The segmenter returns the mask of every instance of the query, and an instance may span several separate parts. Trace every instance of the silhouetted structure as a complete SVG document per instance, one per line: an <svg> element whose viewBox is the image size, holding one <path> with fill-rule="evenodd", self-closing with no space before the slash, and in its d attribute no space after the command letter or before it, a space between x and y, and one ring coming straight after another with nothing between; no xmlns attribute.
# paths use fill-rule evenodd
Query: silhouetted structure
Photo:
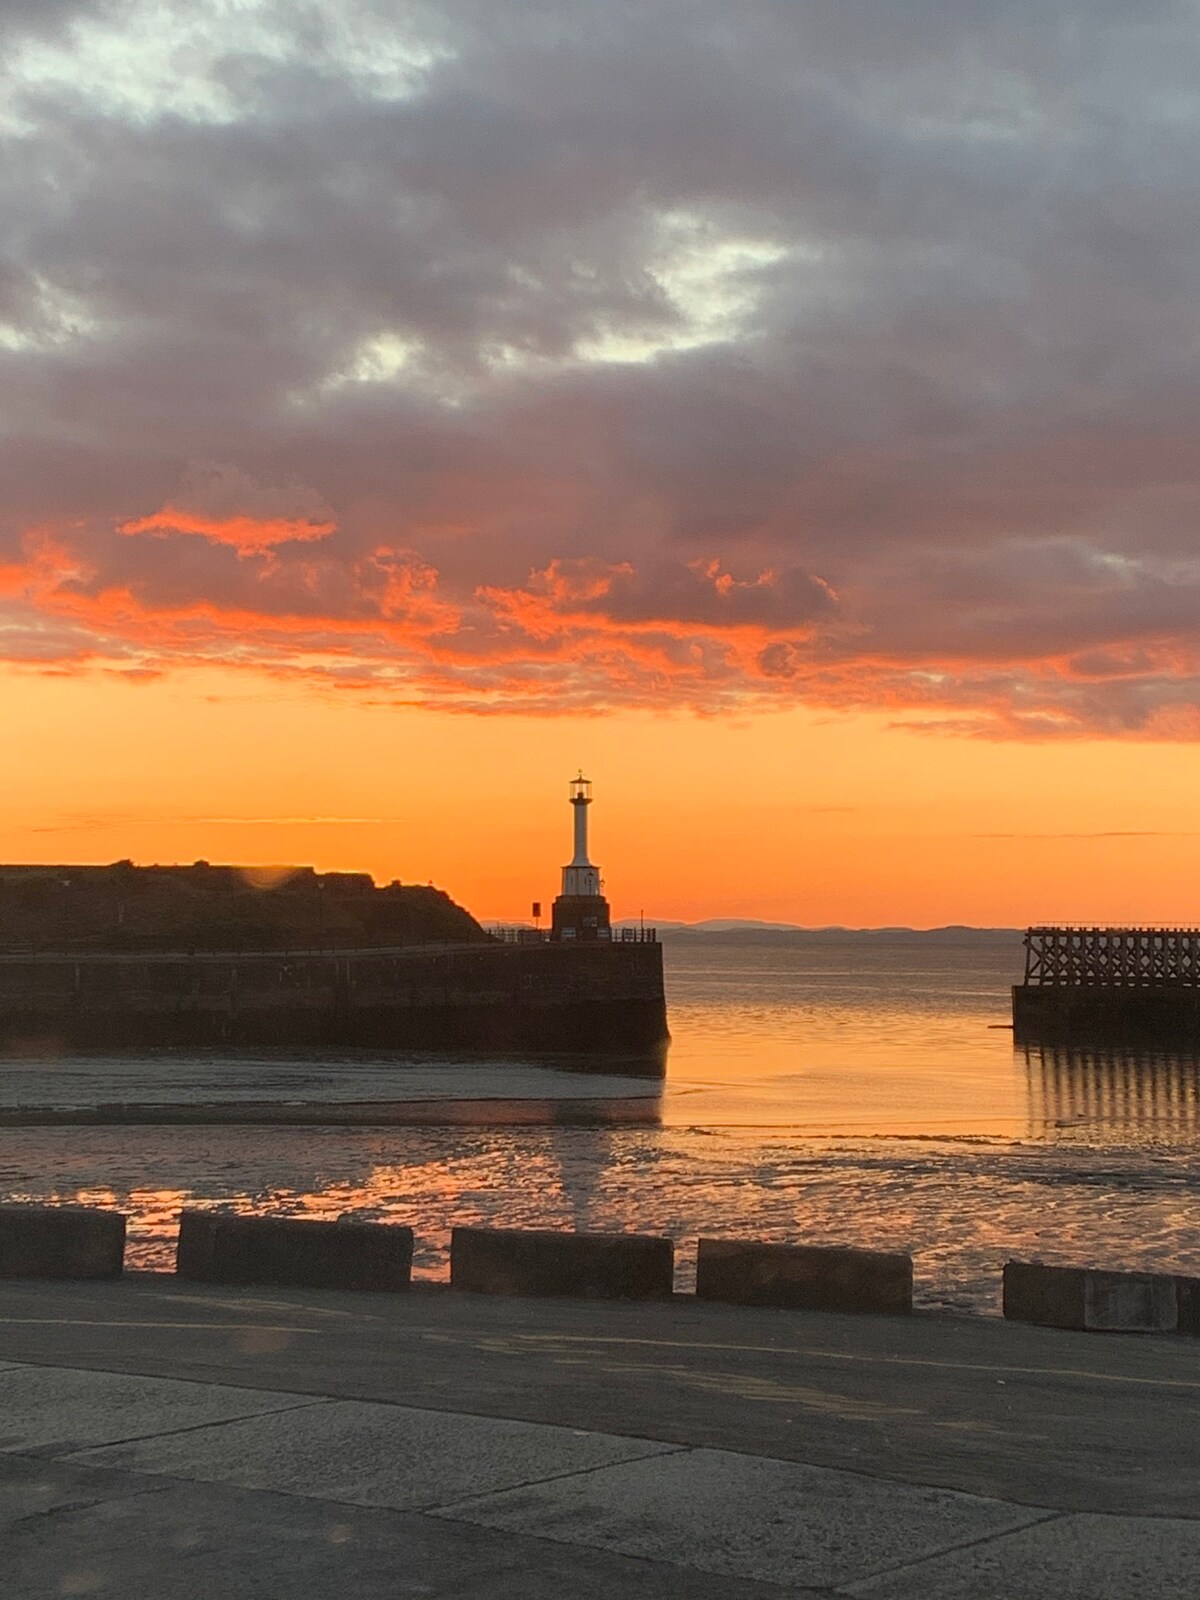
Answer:
<svg viewBox="0 0 1200 1600"><path fill-rule="evenodd" d="M0 1053L51 1055L77 1049L304 1047L511 1052L646 1052L643 1071L661 1075L667 1032L660 945L611 943L605 946L540 943L526 947L490 941L439 947L283 953L107 953L22 955L0 954Z"/></svg>
<svg viewBox="0 0 1200 1600"><path fill-rule="evenodd" d="M215 951L385 947L485 941L487 936L475 918L435 887L394 883L379 889L366 873L316 873L312 867L239 867L198 862L190 866L136 866L126 860L109 866L57 865L0 865L0 949L15 951Z"/></svg>
<svg viewBox="0 0 1200 1600"><path fill-rule="evenodd" d="M1024 942L1026 954L1025 985L1066 987L1098 985L1151 987L1200 985L1200 928L1171 928L1059 927L1040 926L1027 929Z"/></svg>
<svg viewBox="0 0 1200 1600"><path fill-rule="evenodd" d="M281 1046L392 1049L649 1053L646 1071L662 1073L661 1048L667 1037L661 949L652 943L611 941L606 905L598 894L575 897L589 908L575 925L576 936L523 949L490 937L466 911L433 886L376 886L367 874L316 874L311 868L145 867L123 862L110 866L0 866L0 1052L50 1054L92 1048Z"/></svg>
<svg viewBox="0 0 1200 1600"><path fill-rule="evenodd" d="M311 867L153 866L0 866L0 1052L194 1045L239 1048L252 1045L646 1054L646 1070L661 1075L667 1030L661 950L651 931L615 940L598 870L587 857L589 783L581 774L571 787L575 849L554 908L550 939L533 929L516 944L489 935L470 914L432 886L376 885L366 873L316 873Z"/></svg>
<svg viewBox="0 0 1200 1600"><path fill-rule="evenodd" d="M570 786L570 800L574 815L574 850L571 862L562 869L562 891L554 902L552 914L552 938L557 942L580 941L612 941L610 907L601 893L600 870L590 862L588 851L588 809L592 802L590 781L580 773Z"/></svg>
<svg viewBox="0 0 1200 1600"><path fill-rule="evenodd" d="M1086 1042L1157 1040L1180 1042L1200 1041L1200 928L1034 926L1025 935L1026 965L1023 983L1013 988L1013 1021L1018 1040L1076 1040Z"/></svg>

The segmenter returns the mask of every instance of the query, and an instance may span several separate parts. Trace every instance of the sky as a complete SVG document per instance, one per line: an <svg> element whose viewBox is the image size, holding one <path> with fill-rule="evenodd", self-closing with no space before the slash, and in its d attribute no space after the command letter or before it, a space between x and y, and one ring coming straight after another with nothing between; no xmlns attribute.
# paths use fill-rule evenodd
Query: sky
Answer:
<svg viewBox="0 0 1200 1600"><path fill-rule="evenodd" d="M515 920L552 895L569 845L566 781L582 765L597 785L592 834L616 914L853 923L1200 920L1200 320L1200 17L1195 0L603 0L0 0L0 667L5 749L0 858L309 862L441 885L482 917Z"/></svg>

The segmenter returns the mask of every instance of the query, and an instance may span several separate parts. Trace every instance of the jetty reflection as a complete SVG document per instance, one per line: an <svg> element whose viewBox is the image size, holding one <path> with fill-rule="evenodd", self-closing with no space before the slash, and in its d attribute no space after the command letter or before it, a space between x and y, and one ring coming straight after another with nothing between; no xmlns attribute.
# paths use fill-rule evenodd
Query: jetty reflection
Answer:
<svg viewBox="0 0 1200 1600"><path fill-rule="evenodd" d="M1193 1141L1200 1132L1200 1051L1173 1051L1113 1046L1026 1045L1022 1048L1027 1081L1030 1134L1041 1137L1048 1128L1103 1129L1110 1133L1146 1135L1173 1142Z"/></svg>

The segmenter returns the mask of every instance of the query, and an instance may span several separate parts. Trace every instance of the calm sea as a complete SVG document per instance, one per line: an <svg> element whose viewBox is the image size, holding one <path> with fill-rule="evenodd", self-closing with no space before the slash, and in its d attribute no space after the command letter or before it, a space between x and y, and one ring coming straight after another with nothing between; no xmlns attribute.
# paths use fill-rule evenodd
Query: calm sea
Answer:
<svg viewBox="0 0 1200 1600"><path fill-rule="evenodd" d="M131 1215L131 1262L167 1267L175 1218L183 1203L213 1201L301 1216L404 1220L417 1230L419 1273L443 1276L449 1228L456 1222L665 1232L680 1242L680 1287L690 1284L689 1250L700 1233L912 1249L921 1304L995 1311L1000 1263L1010 1255L1200 1271L1200 1063L1192 1057L1013 1050L1007 987L1020 974L1020 946L818 944L789 948L673 943L665 946L673 1044L666 1082L642 1125L562 1126L511 1127L115 1127L0 1130L0 1196L116 1204ZM538 1063L272 1057L232 1059L177 1057L0 1062L0 1103L55 1104L173 1099L381 1100L438 1095L556 1101L566 1096L646 1097L648 1084L623 1078L619 1061L605 1077L581 1077Z"/></svg>

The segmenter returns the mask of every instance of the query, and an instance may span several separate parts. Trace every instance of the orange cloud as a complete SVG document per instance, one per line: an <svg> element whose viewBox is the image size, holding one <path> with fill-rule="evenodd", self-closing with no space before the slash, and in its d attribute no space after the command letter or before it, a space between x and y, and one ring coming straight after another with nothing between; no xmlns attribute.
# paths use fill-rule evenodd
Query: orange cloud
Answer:
<svg viewBox="0 0 1200 1600"><path fill-rule="evenodd" d="M233 548L241 557L266 552L286 543L324 540L337 529L337 519L322 498L302 483L267 483L229 463L193 462L184 474L180 492L153 513L118 523L119 532L131 538L146 534L163 540L186 534Z"/></svg>
<svg viewBox="0 0 1200 1600"><path fill-rule="evenodd" d="M256 518L245 515L216 517L168 504L149 516L120 524L120 532L128 536L144 534L166 537L181 533L196 535L234 548L242 555L257 553L287 542L323 539L335 530L336 521L315 522L288 518Z"/></svg>
<svg viewBox="0 0 1200 1600"><path fill-rule="evenodd" d="M21 557L0 567L5 617L0 653L43 673L111 669L129 677L209 662L237 665L367 698L481 714L516 711L554 716L667 705L702 713L795 705L890 712L905 726L1002 739L1041 740L1103 736L1194 740L1200 653L1184 636L1136 636L1141 599L1123 573L1115 588L1100 569L1053 557L1087 603L1101 601L1095 644L1078 622L1056 650L1037 653L992 602L987 631L942 626L937 610L899 580L874 612L853 585L838 591L800 567L760 567L743 576L716 559L603 562L597 558L555 558L518 583L465 586L404 545L378 539L356 553L335 530L320 548L192 538L166 521L149 545L121 523L115 541L82 527L39 528L26 536ZM948 580L933 566L920 579L932 592ZM267 531L294 526L293 519L260 517Z"/></svg>

